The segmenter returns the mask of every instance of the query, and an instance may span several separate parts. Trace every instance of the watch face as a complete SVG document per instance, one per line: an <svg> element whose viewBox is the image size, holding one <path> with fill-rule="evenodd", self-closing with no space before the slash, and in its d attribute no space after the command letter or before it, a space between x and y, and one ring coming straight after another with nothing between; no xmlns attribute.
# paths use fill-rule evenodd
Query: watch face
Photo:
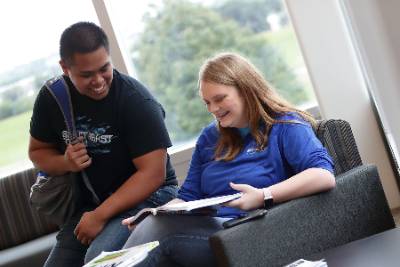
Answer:
<svg viewBox="0 0 400 267"><path fill-rule="evenodd" d="M271 208L273 205L273 198L271 197L264 199L264 208L267 209Z"/></svg>

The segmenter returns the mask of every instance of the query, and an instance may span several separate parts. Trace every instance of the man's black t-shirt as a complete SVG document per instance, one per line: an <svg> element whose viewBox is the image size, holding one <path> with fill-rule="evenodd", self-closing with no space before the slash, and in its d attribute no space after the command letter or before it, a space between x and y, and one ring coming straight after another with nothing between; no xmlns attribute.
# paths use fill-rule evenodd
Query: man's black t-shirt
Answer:
<svg viewBox="0 0 400 267"><path fill-rule="evenodd" d="M70 88L73 109L76 128L79 136L83 136L89 155L92 159L92 164L85 170L96 193L102 201L119 188L136 170L132 160L156 149L171 147L171 142L164 123L165 114L162 107L142 84L130 77L122 74L115 70L109 94L103 100L94 100L86 96L80 95L68 77L64 77ZM56 102L44 86L39 93L34 106L30 129L31 136L43 142L57 144L59 151L64 153L69 137L62 114ZM165 184L177 184L175 173L168 158L166 169L166 179Z"/></svg>

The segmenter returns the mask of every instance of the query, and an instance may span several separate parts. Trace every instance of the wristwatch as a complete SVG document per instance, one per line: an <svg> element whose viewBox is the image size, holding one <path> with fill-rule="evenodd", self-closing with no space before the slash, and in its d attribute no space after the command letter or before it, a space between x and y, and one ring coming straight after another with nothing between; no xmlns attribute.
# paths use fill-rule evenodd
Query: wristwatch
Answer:
<svg viewBox="0 0 400 267"><path fill-rule="evenodd" d="M264 195L264 209L270 209L273 205L273 197L271 192L269 188L267 186L266 188L262 188Z"/></svg>

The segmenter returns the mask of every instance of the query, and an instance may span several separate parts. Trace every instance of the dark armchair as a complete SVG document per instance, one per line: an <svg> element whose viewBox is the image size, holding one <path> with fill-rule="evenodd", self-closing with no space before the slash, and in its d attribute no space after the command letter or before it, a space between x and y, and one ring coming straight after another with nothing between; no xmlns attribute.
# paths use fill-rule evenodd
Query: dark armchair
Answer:
<svg viewBox="0 0 400 267"><path fill-rule="evenodd" d="M307 256L359 239L393 228L395 225L383 191L378 172L376 167L372 165L363 165L349 124L342 120L320 120L315 128L316 134L333 158L335 165L336 187L330 191L290 201L276 206L270 210L265 217L218 232L210 238L210 243L217 258L218 266L282 266L301 258L307 259Z"/></svg>

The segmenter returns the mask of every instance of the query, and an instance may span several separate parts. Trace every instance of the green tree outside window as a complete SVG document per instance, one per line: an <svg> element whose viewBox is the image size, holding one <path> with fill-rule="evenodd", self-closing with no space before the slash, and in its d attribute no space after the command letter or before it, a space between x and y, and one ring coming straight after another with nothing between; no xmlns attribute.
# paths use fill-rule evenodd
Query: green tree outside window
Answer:
<svg viewBox="0 0 400 267"><path fill-rule="evenodd" d="M198 70L205 59L219 52L228 51L236 52L248 58L262 71L264 75L277 89L280 94L294 104L299 104L309 100L309 96L278 50L268 42L268 27L262 28L260 20L253 26L245 22L250 19L239 12L237 17L232 10L232 6L245 6L249 1L240 0L226 1L221 5L214 7L210 7L182 0L166 0L161 7L154 7L154 11L144 16L144 28L131 52L133 61L140 80L150 87L158 99L165 107L167 114L167 123L173 143L195 137L203 127L212 120L198 96L197 79ZM265 2L275 3L278 1L250 1L258 4ZM274 10L280 10L275 5Z"/></svg>

